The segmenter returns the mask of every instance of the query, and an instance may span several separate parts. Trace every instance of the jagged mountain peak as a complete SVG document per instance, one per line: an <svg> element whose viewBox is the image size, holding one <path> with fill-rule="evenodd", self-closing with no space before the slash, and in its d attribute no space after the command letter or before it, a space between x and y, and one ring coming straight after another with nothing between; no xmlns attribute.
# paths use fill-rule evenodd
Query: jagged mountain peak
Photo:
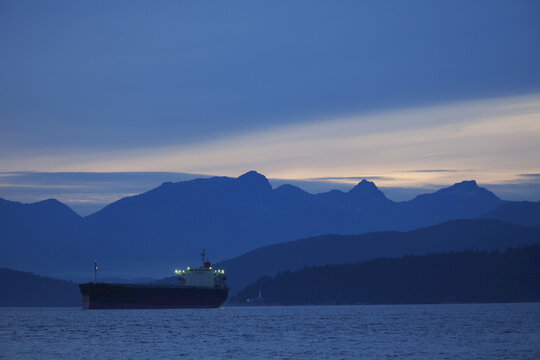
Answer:
<svg viewBox="0 0 540 360"><path fill-rule="evenodd" d="M265 179L266 181L266 177L258 172L254 170L251 170L239 176L238 179Z"/></svg>
<svg viewBox="0 0 540 360"><path fill-rule="evenodd" d="M363 179L354 187L357 188L366 188L377 189L377 187L374 182L369 181L365 179Z"/></svg>
<svg viewBox="0 0 540 360"><path fill-rule="evenodd" d="M456 183L449 187L450 189L461 190L471 190L480 189L480 188L477 183L476 180L466 180Z"/></svg>
<svg viewBox="0 0 540 360"><path fill-rule="evenodd" d="M484 188L479 186L475 180L466 180L468 181L463 181L456 183L451 186L441 189L433 194L441 194L458 193L471 196L479 195L488 196L493 198L499 200L497 196L488 190Z"/></svg>
<svg viewBox="0 0 540 360"><path fill-rule="evenodd" d="M500 205L503 201L498 198L494 193L478 185L475 180L471 180L467 181L462 181L441 189L432 193L422 194L417 196L409 202L440 202L440 206L449 209L453 207L448 204L452 203L463 210L465 209L464 201L470 202L466 207L469 216L473 216L474 212L479 213L486 212Z"/></svg>
<svg viewBox="0 0 540 360"><path fill-rule="evenodd" d="M374 183L365 179L363 179L346 194L359 198L363 200L388 200L382 191L380 191Z"/></svg>
<svg viewBox="0 0 540 360"><path fill-rule="evenodd" d="M238 177L237 180L242 185L252 188L259 188L267 190L272 190L272 187L269 182L267 178L263 175L257 172L252 170Z"/></svg>

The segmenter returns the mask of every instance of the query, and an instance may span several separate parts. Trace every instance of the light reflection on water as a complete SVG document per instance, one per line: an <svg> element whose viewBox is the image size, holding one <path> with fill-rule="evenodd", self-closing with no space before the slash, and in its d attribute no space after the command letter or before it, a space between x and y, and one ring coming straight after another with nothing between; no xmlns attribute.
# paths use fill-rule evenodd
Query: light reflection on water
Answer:
<svg viewBox="0 0 540 360"><path fill-rule="evenodd" d="M227 307L216 309L148 310L99 310L85 311L74 308L0 308L0 359L198 359L214 358L233 359L261 358L290 359L338 358L347 359L415 358L432 359L540 359L540 303L528 304L469 304L435 305L345 306Z"/></svg>

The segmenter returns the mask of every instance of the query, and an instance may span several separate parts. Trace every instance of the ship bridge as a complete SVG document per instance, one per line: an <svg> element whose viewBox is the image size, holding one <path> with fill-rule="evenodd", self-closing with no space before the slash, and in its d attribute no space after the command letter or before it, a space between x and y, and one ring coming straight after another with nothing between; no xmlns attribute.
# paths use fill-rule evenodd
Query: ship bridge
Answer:
<svg viewBox="0 0 540 360"><path fill-rule="evenodd" d="M225 271L221 269L213 269L209 260L206 256L206 252L204 250L201 254L203 265L202 267L195 268L187 267L187 270L175 270L175 274L179 275L179 283L184 286L203 287L213 288L214 287L226 287L226 282Z"/></svg>

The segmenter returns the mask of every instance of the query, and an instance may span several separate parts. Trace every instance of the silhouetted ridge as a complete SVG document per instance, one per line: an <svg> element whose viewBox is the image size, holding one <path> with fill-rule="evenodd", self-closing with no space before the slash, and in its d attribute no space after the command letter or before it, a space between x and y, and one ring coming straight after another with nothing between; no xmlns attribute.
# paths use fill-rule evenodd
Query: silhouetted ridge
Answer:
<svg viewBox="0 0 540 360"><path fill-rule="evenodd" d="M267 191L273 189L269 182L267 178L263 175L255 171L250 171L242 175L237 178L238 183L246 188Z"/></svg>
<svg viewBox="0 0 540 360"><path fill-rule="evenodd" d="M385 231L356 235L324 235L262 247L216 265L225 268L229 275L229 284L233 293L250 283L265 275L274 275L279 271L303 269L303 267L330 264L352 263L380 257L397 257L409 254L419 255L447 251L461 251L466 249L499 250L540 242L540 228L526 227L494 220L454 220L424 228L406 232Z"/></svg>
<svg viewBox="0 0 540 360"><path fill-rule="evenodd" d="M469 192L473 192L482 191L482 188L480 188L475 180L467 180L469 181L464 181L457 183L453 184L453 185L445 189L445 191L456 191Z"/></svg>
<svg viewBox="0 0 540 360"><path fill-rule="evenodd" d="M472 181L464 181L428 194L422 194L409 201L397 203L397 207L401 209L400 220L404 224L415 222L415 219L420 220L423 226L439 223L454 218L472 218L489 211L505 203L492 193L484 188L478 186L474 180Z"/></svg>
<svg viewBox="0 0 540 360"><path fill-rule="evenodd" d="M14 201L11 201L0 198L0 211L2 211L2 208L7 209L13 209L17 211L30 212L34 213L39 212L46 212L50 216L54 214L63 217L71 218L75 220L83 218L75 212L67 205L55 199L48 199L32 203L27 204Z"/></svg>
<svg viewBox="0 0 540 360"><path fill-rule="evenodd" d="M352 197L359 200L369 201L378 200L388 200L384 194L384 193L380 191L374 183L364 179L350 190L347 194Z"/></svg>
<svg viewBox="0 0 540 360"><path fill-rule="evenodd" d="M307 197L311 197L311 194L310 194L298 187L293 185L285 184L278 187L274 190L275 192L280 194L286 196L288 195L297 197L298 196Z"/></svg>
<svg viewBox="0 0 540 360"><path fill-rule="evenodd" d="M27 272L16 271L10 269L0 268L0 307L45 307L80 306L81 302L81 297L77 285L71 282L40 276Z"/></svg>
<svg viewBox="0 0 540 360"><path fill-rule="evenodd" d="M508 202L493 210L483 215L479 216L479 218L494 219L510 222L526 226L540 226L540 202L518 201L520 202Z"/></svg>
<svg viewBox="0 0 540 360"><path fill-rule="evenodd" d="M540 300L540 287L538 283L540 276L540 243L500 252L468 251L456 253L443 253L387 259L383 258L354 264L331 265L307 268L294 272L287 271L278 273L274 278L264 277L240 292L232 301L245 303L252 299L263 304L301 305L308 304L402 304L438 303L501 302L531 302ZM259 293L264 297L258 300Z"/></svg>
<svg viewBox="0 0 540 360"><path fill-rule="evenodd" d="M494 199L500 200L496 195L484 188L478 186L475 180L468 181L464 181L456 183L449 187L438 190L432 195L439 194L452 194L458 193L463 195L478 196L492 197Z"/></svg>

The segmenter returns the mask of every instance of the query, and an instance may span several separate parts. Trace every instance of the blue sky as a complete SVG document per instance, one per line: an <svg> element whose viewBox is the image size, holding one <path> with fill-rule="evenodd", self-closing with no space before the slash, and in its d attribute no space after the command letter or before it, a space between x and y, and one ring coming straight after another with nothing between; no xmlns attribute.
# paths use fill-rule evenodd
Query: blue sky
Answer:
<svg viewBox="0 0 540 360"><path fill-rule="evenodd" d="M474 177L484 184L524 184L519 196L539 200L540 194L530 183L540 171L540 44L540 3L536 1L239 1L228 2L144 1L1 1L0 9L0 172L159 172L154 178L166 173L186 173L236 176L253 168L272 178L302 180L324 177L341 178L340 186L350 186L346 178L366 176L387 178L378 185L408 189L412 187L427 188ZM120 180L116 194L130 194L133 180ZM0 196L17 200L23 198L9 191L4 181Z"/></svg>

